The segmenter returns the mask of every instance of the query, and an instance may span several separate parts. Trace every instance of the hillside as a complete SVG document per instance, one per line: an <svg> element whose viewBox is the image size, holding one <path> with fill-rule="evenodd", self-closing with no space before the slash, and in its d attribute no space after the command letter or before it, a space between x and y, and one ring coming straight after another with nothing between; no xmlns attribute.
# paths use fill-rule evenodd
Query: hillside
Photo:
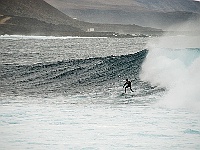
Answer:
<svg viewBox="0 0 200 150"><path fill-rule="evenodd" d="M196 2L192 0L120 0L116 1L112 0L83 0L79 1L69 0L44 0L58 9L72 17L84 21L88 21L97 23L120 24L136 24L142 26L157 28L165 29L172 25L172 24L181 23L191 19L195 20L200 17L200 2Z"/></svg>
<svg viewBox="0 0 200 150"><path fill-rule="evenodd" d="M80 33L84 32L78 28L73 27L69 25L58 24L58 25L47 23L34 18L22 17L7 15L9 16L3 15L1 15L0 18L0 34L12 34L35 35L72 35L82 32Z"/></svg>
<svg viewBox="0 0 200 150"><path fill-rule="evenodd" d="M77 20L72 18L61 12L43 0L0 0L0 29L0 34L12 34L19 33L26 34L35 33L39 34L41 33L47 35L73 35L90 36L90 35L94 36L98 36L99 33L95 33L98 32L109 32L109 34L107 33L106 34L100 33L101 36L107 35L113 35L112 31L113 32L128 33L152 33L154 32L159 33L163 31L151 28L142 27L135 25L105 24L91 23ZM85 31L91 30L95 31L91 34Z"/></svg>
<svg viewBox="0 0 200 150"><path fill-rule="evenodd" d="M22 34L51 35L66 35L70 34L71 35L78 32L83 32L82 30L78 28L71 25L69 24L73 24L73 19L67 16L47 3L42 0L9 0L0 0L0 20L1 18L0 25L0 34ZM5 19L8 18L10 19Z"/></svg>
<svg viewBox="0 0 200 150"><path fill-rule="evenodd" d="M76 21L70 17L61 12L57 9L53 7L44 1L42 0L0 0L0 14L5 15L19 16L21 17L34 18L39 20L44 21L47 23L60 24L64 24L71 25L76 24L76 26L79 22L76 20Z"/></svg>

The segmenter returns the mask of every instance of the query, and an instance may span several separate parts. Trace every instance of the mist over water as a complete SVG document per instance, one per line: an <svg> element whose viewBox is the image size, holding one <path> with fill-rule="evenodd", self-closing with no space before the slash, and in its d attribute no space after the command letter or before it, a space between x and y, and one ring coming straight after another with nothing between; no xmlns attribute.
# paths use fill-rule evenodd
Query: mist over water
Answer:
<svg viewBox="0 0 200 150"><path fill-rule="evenodd" d="M142 71L140 75L141 79L149 82L154 85L166 87L167 91L165 95L161 99L159 102L159 105L163 106L179 108L179 107L194 108L200 108L200 72L199 68L200 64L200 42L199 44L200 36L186 36L182 35L178 36L171 36L167 34L165 36L157 38L149 42L147 46L149 50L149 52L145 61L142 66Z"/></svg>

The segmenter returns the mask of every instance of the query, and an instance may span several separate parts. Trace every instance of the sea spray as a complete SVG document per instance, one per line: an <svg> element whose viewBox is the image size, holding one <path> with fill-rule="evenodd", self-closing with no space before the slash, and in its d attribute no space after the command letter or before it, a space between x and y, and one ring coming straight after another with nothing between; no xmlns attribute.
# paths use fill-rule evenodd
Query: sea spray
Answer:
<svg viewBox="0 0 200 150"><path fill-rule="evenodd" d="M181 107L200 108L200 73L199 69L200 63L200 47L196 42L199 37L194 37L190 38L181 36L177 36L173 37L163 37L156 40L159 42L152 44L152 43L148 45L149 49L149 52L145 61L142 66L142 70L140 76L141 79L147 81L156 86L166 87L168 91L162 98L162 100L158 103L165 106L174 107ZM179 44L174 44L176 40ZM190 39L191 42L187 41Z"/></svg>

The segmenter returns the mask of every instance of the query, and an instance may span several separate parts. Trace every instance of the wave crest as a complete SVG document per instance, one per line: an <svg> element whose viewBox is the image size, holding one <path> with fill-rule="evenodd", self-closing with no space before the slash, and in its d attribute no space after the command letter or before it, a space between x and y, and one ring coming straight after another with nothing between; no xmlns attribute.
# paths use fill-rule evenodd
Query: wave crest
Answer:
<svg viewBox="0 0 200 150"><path fill-rule="evenodd" d="M40 63L31 65L5 64L1 66L1 70L0 77L3 79L2 82L3 87L1 92L5 93L9 91L16 93L47 93L51 92L64 93L81 92L93 89L102 89L106 86L110 84L116 83L125 78L138 78L142 63L147 54L147 50L143 50L133 54L118 56L114 56L93 58L85 59L79 59L46 63Z"/></svg>

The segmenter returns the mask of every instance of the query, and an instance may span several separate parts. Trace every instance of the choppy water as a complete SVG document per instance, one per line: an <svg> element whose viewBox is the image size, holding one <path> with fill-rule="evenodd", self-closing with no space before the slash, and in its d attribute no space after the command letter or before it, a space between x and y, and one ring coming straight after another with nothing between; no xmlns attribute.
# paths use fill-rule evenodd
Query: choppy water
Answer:
<svg viewBox="0 0 200 150"><path fill-rule="evenodd" d="M199 48L168 49L162 48L150 51L145 49L149 38L118 39L112 38L80 38L58 37L38 37L16 36L0 36L1 61L0 66L1 70L0 75L1 80L0 95L0 137L0 149L78 149L161 149L165 150L178 149L200 149L200 132L199 91L198 77L199 73L198 68L200 56ZM129 78L132 82L134 93L123 94L124 90L122 87L126 78ZM184 88L183 80L187 80L186 84L192 89L185 94L184 91L189 89ZM173 80L179 76L179 81ZM189 80L192 75L193 80ZM169 79L165 75L170 76Z"/></svg>

